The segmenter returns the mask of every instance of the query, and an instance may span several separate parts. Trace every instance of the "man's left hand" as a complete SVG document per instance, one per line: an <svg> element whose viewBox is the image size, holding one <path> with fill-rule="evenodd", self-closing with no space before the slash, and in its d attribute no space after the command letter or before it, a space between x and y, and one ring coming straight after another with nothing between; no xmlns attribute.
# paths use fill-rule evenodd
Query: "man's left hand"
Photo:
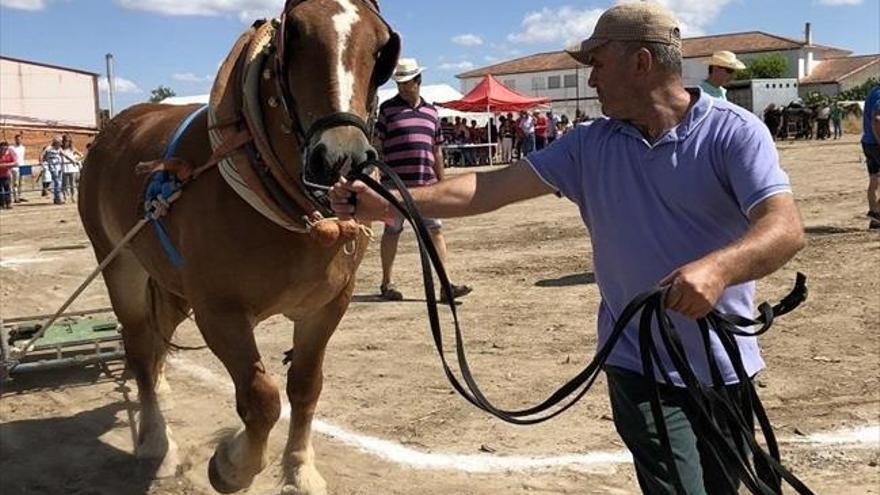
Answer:
<svg viewBox="0 0 880 495"><path fill-rule="evenodd" d="M712 309L726 287L726 282L717 264L711 260L701 259L683 266L670 274L660 281L660 286L668 286L666 297L667 308L675 311L695 320L706 316Z"/></svg>

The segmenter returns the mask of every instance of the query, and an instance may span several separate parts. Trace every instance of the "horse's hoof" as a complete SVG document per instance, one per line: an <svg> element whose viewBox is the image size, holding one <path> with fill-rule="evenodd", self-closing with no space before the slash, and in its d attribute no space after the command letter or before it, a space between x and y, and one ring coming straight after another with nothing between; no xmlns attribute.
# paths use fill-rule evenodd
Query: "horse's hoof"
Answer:
<svg viewBox="0 0 880 495"><path fill-rule="evenodd" d="M245 487L237 487L228 482L221 476L217 466L217 454L215 453L211 458L208 465L208 478L213 488L219 493L228 494L234 493L244 488Z"/></svg>
<svg viewBox="0 0 880 495"><path fill-rule="evenodd" d="M281 495L327 495L327 484L313 465L300 465L294 475L282 488Z"/></svg>

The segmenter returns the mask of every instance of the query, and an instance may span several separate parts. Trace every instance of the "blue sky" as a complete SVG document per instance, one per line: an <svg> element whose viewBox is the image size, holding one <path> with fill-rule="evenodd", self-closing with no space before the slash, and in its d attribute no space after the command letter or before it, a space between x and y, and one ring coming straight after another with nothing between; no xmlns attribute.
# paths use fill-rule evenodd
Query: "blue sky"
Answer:
<svg viewBox="0 0 880 495"><path fill-rule="evenodd" d="M218 65L239 33L255 18L279 13L284 0L0 0L0 51L3 55L104 73L104 54L112 52L116 60L118 108L147 99L150 90L161 84L173 88L179 96L206 93ZM415 57L430 69L424 75L427 84L444 82L459 87L454 75L469 69L528 54L561 49L568 41L588 35L601 11L617 2L610 0L550 1L520 0L386 0L381 4L385 17L403 35L405 56ZM805 22L813 22L814 42L851 50L857 54L880 53L880 0L657 0L671 8L683 23L685 36L755 30L801 39Z"/></svg>

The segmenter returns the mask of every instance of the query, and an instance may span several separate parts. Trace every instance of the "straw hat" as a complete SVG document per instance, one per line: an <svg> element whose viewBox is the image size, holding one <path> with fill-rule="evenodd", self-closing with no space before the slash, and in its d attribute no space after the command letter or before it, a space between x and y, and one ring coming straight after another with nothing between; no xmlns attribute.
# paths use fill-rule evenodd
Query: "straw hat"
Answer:
<svg viewBox="0 0 880 495"><path fill-rule="evenodd" d="M679 23L672 13L659 4L651 2L640 2L617 5L610 8L601 15L591 36L587 39L566 49L567 53L580 62L589 65L591 61L593 51L611 41L641 41L668 44L681 47L681 39Z"/></svg>
<svg viewBox="0 0 880 495"><path fill-rule="evenodd" d="M392 77L393 80L398 83L405 83L419 76L426 68L424 67L420 67L416 59L412 58L403 58L399 60Z"/></svg>
<svg viewBox="0 0 880 495"><path fill-rule="evenodd" d="M705 62L707 65L714 66L736 70L742 70L746 68L745 64L736 58L736 55L730 51L716 51L711 58Z"/></svg>

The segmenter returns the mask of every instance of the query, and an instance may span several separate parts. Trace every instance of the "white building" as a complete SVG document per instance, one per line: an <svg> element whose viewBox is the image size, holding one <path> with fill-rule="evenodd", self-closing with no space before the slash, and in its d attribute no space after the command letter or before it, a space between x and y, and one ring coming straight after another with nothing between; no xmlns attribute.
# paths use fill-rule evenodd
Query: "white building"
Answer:
<svg viewBox="0 0 880 495"><path fill-rule="evenodd" d="M805 40L796 40L759 31L724 34L683 39L683 77L687 85L695 85L707 76L706 62L716 50L730 50L745 62L760 56L778 54L785 58L788 67L782 78L794 78L802 84L821 85L821 91L844 90L872 76L880 76L880 55L849 57L850 51L812 43L812 27L807 23ZM525 95L548 97L555 112L573 117L578 109L592 118L601 114L595 92L587 83L591 69L578 63L563 51L533 54L456 75L461 81L462 92L468 93L486 74L492 74L505 85ZM811 75L827 73L830 75L817 78ZM853 69L846 73L845 68Z"/></svg>
<svg viewBox="0 0 880 495"><path fill-rule="evenodd" d="M100 116L98 85L98 74L82 70L0 56L0 133L3 139L11 142L15 135L22 134L25 145L30 149L37 150L50 142L53 137L62 134L70 135L79 149L83 149L98 131ZM28 163L36 161L36 150L25 157Z"/></svg>
<svg viewBox="0 0 880 495"><path fill-rule="evenodd" d="M0 123L4 126L27 127L53 127L65 129L75 128L93 131L97 129L100 116L98 102L98 74L81 70L0 56Z"/></svg>

